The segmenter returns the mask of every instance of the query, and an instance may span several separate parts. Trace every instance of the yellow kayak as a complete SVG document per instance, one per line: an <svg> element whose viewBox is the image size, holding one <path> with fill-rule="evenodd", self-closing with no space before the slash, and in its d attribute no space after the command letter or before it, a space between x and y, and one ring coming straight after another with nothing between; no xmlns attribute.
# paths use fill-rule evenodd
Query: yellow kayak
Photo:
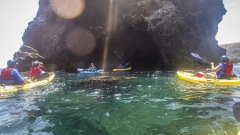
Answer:
<svg viewBox="0 0 240 135"><path fill-rule="evenodd" d="M127 68L117 69L113 69L113 71L126 71L131 70L131 67Z"/></svg>
<svg viewBox="0 0 240 135"><path fill-rule="evenodd" d="M222 85L228 86L235 85L240 85L240 79L238 78L233 77L230 79L212 79L202 78L195 76L195 74L194 73L190 73L181 71L177 71L177 77L182 80L194 83L202 83L207 84Z"/></svg>
<svg viewBox="0 0 240 135"><path fill-rule="evenodd" d="M50 82L55 78L55 73L49 73L50 75L48 78L38 81L24 84L20 85L4 85L6 86L1 85L0 88L0 92L15 92L19 90L23 90L28 89L34 87L40 86Z"/></svg>

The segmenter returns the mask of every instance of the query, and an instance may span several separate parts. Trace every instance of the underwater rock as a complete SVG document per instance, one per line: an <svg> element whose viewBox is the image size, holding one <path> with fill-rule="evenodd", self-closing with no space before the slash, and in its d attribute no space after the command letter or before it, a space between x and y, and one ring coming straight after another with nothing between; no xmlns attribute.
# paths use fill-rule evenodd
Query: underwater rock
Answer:
<svg viewBox="0 0 240 135"><path fill-rule="evenodd" d="M117 83L122 80L136 79L138 77L132 77L116 76L92 76L92 77L81 80L81 83L85 83L98 84L102 84L104 81L104 83L113 84Z"/></svg>

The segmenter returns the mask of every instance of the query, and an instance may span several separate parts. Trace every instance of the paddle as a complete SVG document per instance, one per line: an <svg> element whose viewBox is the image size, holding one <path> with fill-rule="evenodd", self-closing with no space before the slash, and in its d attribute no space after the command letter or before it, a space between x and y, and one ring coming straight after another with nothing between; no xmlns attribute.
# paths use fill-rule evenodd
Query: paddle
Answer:
<svg viewBox="0 0 240 135"><path fill-rule="evenodd" d="M77 68L77 71L88 71L88 69L85 69Z"/></svg>
<svg viewBox="0 0 240 135"><path fill-rule="evenodd" d="M208 64L212 64L206 60L198 55L199 54L193 53L191 53L192 56L196 58L200 59L208 63Z"/></svg>
<svg viewBox="0 0 240 135"><path fill-rule="evenodd" d="M240 102L236 102L233 106L233 113L235 118L239 123L240 121Z"/></svg>

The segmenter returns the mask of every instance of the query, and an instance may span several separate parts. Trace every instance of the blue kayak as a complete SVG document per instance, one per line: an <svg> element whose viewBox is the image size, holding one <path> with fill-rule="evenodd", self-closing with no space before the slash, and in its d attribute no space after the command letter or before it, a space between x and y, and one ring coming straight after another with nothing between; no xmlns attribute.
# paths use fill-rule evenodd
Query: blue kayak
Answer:
<svg viewBox="0 0 240 135"><path fill-rule="evenodd" d="M99 74L101 72L97 71L82 71L78 73L81 74L91 74L89 75L94 74Z"/></svg>
<svg viewBox="0 0 240 135"><path fill-rule="evenodd" d="M105 71L103 70L90 71L86 71L85 69L85 71L79 68L77 69L79 72L80 77L81 76L85 76L98 75L99 73Z"/></svg>

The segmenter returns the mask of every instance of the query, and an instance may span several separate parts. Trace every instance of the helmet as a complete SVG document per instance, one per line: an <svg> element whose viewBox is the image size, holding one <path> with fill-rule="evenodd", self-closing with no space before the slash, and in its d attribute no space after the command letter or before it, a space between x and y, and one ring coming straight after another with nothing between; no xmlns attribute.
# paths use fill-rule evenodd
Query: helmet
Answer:
<svg viewBox="0 0 240 135"><path fill-rule="evenodd" d="M8 67L13 68L17 63L15 60L11 59L12 60L8 60L7 63Z"/></svg>
<svg viewBox="0 0 240 135"><path fill-rule="evenodd" d="M220 57L221 62L228 62L228 57L224 55Z"/></svg>
<svg viewBox="0 0 240 135"><path fill-rule="evenodd" d="M33 63L33 67L38 67L39 66L39 62L37 61L36 61Z"/></svg>

